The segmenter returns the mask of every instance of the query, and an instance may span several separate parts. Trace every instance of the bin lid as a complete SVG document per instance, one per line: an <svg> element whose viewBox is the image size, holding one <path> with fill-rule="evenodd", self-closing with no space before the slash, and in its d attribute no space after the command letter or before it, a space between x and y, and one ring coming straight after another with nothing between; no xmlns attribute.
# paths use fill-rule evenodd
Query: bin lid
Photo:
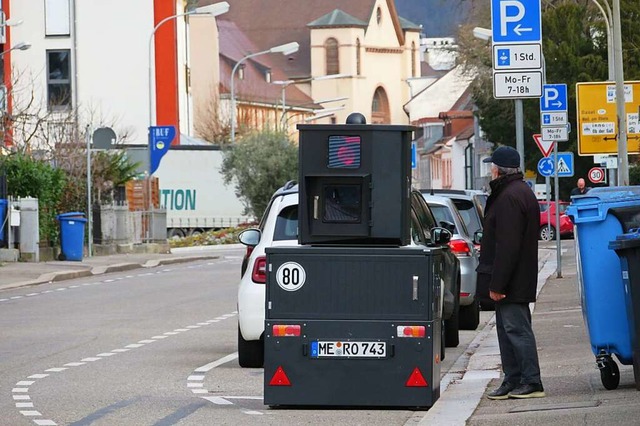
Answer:
<svg viewBox="0 0 640 426"><path fill-rule="evenodd" d="M85 216L84 212L69 212L67 213L63 213L56 216L57 221L58 220L63 219L77 219L84 218Z"/></svg>
<svg viewBox="0 0 640 426"><path fill-rule="evenodd" d="M635 228L624 234L618 235L614 241L610 241L608 248L614 250L620 250L634 248L640 248L640 228Z"/></svg>
<svg viewBox="0 0 640 426"><path fill-rule="evenodd" d="M630 207L637 206L640 211L640 186L615 186L613 187L599 187L592 189L585 195L572 197L571 205L568 207L566 212L571 218L574 223L600 221L605 220L609 207Z"/></svg>

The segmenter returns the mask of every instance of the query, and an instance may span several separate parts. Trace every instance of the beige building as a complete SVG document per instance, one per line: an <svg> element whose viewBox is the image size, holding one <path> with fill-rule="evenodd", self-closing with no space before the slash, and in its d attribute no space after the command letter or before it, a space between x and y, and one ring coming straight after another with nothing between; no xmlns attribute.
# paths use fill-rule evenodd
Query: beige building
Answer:
<svg viewBox="0 0 640 426"><path fill-rule="evenodd" d="M284 72L287 80L294 80L284 90L285 100L302 100L296 92L301 91L323 109L302 116L305 122L328 123L344 123L350 113L356 111L362 113L370 123L409 124L409 118L403 107L410 99L408 79L420 76L420 27L397 15L394 0L366 0L352 1L322 0L230 0L230 11L221 18L230 21L261 51L290 42L298 42L300 46L298 53L285 57L279 54L267 54L261 60ZM229 78L221 71L220 92L221 100L230 95L223 90L230 83L222 80ZM286 116L284 122L291 124L299 121ZM211 0L202 0L199 5L215 3Z"/></svg>

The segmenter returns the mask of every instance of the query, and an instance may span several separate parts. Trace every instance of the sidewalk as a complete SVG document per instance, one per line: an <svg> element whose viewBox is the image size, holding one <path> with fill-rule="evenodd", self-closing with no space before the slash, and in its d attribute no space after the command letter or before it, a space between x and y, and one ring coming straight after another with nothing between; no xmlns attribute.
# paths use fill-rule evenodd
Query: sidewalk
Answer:
<svg viewBox="0 0 640 426"><path fill-rule="evenodd" d="M141 268L149 268L164 265L219 258L221 250L237 250L245 247L240 244L210 246L195 248L175 249L169 254L146 253L140 254L122 254L86 257L81 262L75 261L54 261L33 263L21 262L14 262L0 263L0 290L8 289L76 278Z"/></svg>
<svg viewBox="0 0 640 426"><path fill-rule="evenodd" d="M580 302L573 240L563 241L562 278L558 278L555 269L555 251L552 257L553 272L540 292L533 315L533 325L537 340L543 382L547 397L542 399L493 401L486 398L487 393L503 381L499 378L492 379L476 409L468 420L466 425L558 425L603 425L607 424L640 425L640 392L636 391L632 366L618 364L621 375L620 385L615 391L604 390L587 335ZM470 368L474 365L474 357L492 356L499 365L499 353L495 331L493 326L490 336L481 346L470 362Z"/></svg>

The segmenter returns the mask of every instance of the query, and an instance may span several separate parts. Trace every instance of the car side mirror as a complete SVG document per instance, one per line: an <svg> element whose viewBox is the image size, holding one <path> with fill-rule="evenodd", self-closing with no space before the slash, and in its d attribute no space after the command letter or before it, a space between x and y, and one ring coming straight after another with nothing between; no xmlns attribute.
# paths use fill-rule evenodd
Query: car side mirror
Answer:
<svg viewBox="0 0 640 426"><path fill-rule="evenodd" d="M440 227L436 227L431 230L432 238L433 242L438 245L443 245L448 244L452 236L451 232L447 229Z"/></svg>
<svg viewBox="0 0 640 426"><path fill-rule="evenodd" d="M261 237L261 230L254 228L250 228L241 232L238 236L239 242L246 246L253 247L257 246L260 241Z"/></svg>
<svg viewBox="0 0 640 426"><path fill-rule="evenodd" d="M481 244L481 241L483 236L483 232L478 230L478 231L475 232L473 238L473 243L476 244Z"/></svg>

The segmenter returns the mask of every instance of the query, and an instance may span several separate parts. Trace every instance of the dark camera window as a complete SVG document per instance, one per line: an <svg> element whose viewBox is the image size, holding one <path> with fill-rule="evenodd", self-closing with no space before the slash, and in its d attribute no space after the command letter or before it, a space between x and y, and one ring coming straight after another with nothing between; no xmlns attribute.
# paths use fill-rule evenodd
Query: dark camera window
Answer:
<svg viewBox="0 0 640 426"><path fill-rule="evenodd" d="M360 167L361 161L361 140L359 136L329 136L328 168L339 168L356 169Z"/></svg>
<svg viewBox="0 0 640 426"><path fill-rule="evenodd" d="M346 223L357 223L361 222L362 209L361 202L361 185L328 185L324 187L324 196L323 203L324 207L323 214L323 222Z"/></svg>

